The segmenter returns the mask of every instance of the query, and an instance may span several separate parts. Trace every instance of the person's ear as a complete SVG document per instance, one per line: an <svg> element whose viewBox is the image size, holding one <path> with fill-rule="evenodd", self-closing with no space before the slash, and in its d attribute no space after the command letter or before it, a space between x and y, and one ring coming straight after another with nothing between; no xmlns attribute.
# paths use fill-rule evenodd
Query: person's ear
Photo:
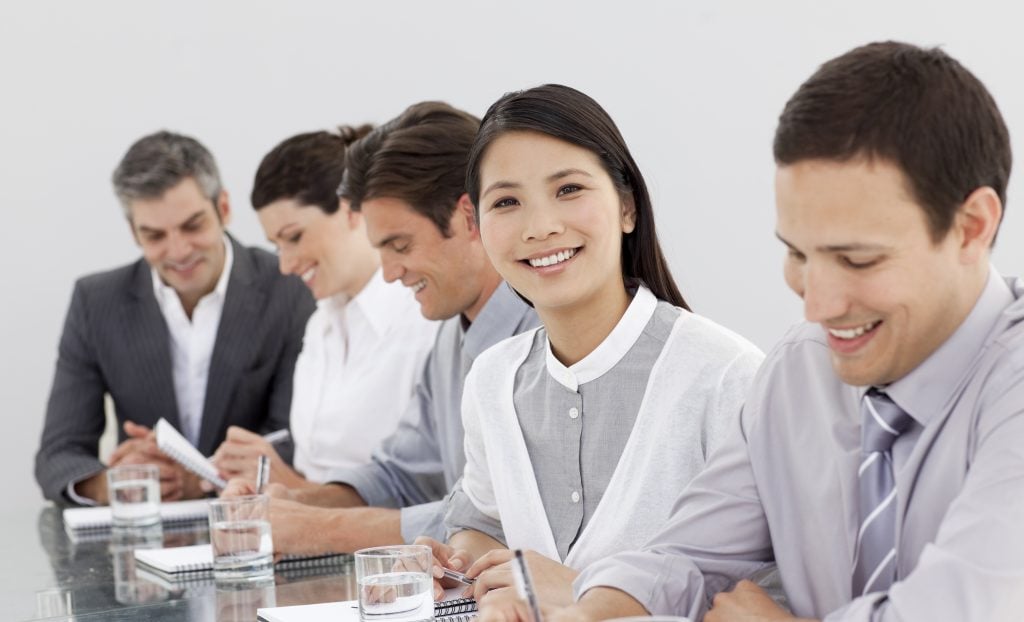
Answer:
<svg viewBox="0 0 1024 622"><path fill-rule="evenodd" d="M627 234L631 233L635 230L637 213L635 203L632 193L622 198L622 212L621 216L622 230L623 234Z"/></svg>
<svg viewBox="0 0 1024 622"><path fill-rule="evenodd" d="M230 223L231 211L228 192L225 190L221 190L218 195L215 201L215 207L221 224L224 228Z"/></svg>
<svg viewBox="0 0 1024 622"><path fill-rule="evenodd" d="M453 224L465 229L472 237L479 237L479 229L477 224L475 207L469 197L468 193L463 193L457 201L455 212L453 215Z"/></svg>
<svg viewBox="0 0 1024 622"><path fill-rule="evenodd" d="M955 216L954 228L958 238L961 263L972 264L981 261L987 262L991 247L997 233L1002 216L1002 202L993 188L986 186L974 190L960 206Z"/></svg>

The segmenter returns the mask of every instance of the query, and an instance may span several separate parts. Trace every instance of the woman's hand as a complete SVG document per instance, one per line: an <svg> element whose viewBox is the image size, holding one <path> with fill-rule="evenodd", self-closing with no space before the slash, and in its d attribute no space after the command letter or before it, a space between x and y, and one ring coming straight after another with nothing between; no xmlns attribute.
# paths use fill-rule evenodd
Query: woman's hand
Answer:
<svg viewBox="0 0 1024 622"><path fill-rule="evenodd" d="M572 583L578 574L575 570L534 551L524 551L524 555L532 580L537 599L541 605L556 607L564 607L573 604ZM494 549L480 557L465 573L470 578L476 578L475 582L466 592L479 601L483 601L486 594L492 591L512 588L510 592L515 592L513 574L514 552L507 549Z"/></svg>

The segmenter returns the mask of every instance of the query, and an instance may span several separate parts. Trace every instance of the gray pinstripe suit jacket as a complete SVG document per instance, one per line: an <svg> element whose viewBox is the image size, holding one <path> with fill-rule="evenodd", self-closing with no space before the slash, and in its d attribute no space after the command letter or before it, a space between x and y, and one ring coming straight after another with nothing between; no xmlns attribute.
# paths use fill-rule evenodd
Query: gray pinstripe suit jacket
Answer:
<svg viewBox="0 0 1024 622"><path fill-rule="evenodd" d="M105 468L98 458L98 442L104 428L104 394L112 395L119 426L119 440L125 440L120 424L128 420L151 427L162 417L181 429L172 376L168 328L154 296L150 266L142 258L131 265L78 279L65 322L39 451L36 456L35 476L46 498L65 503L67 485ZM264 250L243 247L232 238L234 258L210 366L198 450L209 456L223 440L229 424L261 432L288 427L294 363L300 350L305 323L315 304L298 278L279 275L276 258Z"/></svg>

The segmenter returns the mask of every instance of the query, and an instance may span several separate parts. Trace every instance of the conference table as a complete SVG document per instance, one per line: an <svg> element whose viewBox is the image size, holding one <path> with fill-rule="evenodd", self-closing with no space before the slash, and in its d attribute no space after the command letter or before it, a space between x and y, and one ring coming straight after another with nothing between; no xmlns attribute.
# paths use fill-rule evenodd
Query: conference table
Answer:
<svg viewBox="0 0 1024 622"><path fill-rule="evenodd" d="M255 621L257 608L328 602L355 598L355 581L350 557L325 567L279 570L273 580L257 585L218 585L211 577L179 582L161 580L136 567L133 551L139 547L179 546L209 542L209 534L204 522L153 530L122 530L95 535L73 541L65 532L60 508L42 502L39 508L5 515L1 538L4 561L0 573L0 617L6 620L52 620L86 622L105 620L149 620L165 622L184 620Z"/></svg>

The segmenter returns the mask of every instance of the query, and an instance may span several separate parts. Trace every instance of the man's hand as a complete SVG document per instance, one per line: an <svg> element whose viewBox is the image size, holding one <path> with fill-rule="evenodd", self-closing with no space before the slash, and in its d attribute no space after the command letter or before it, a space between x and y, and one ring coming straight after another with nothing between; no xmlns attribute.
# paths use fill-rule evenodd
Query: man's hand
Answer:
<svg viewBox="0 0 1024 622"><path fill-rule="evenodd" d="M573 604L572 583L578 575L577 571L556 561L550 559L533 551L525 551L524 554L536 592L539 603L557 607L564 607ZM469 569L466 573L469 578L476 578L476 582L466 591L479 601L490 591L514 591L513 566L514 562L514 552L507 549L494 549L480 557Z"/></svg>
<svg viewBox="0 0 1024 622"><path fill-rule="evenodd" d="M469 553L463 550L454 548L449 545L426 536L421 536L415 539L415 544L425 545L431 548L433 559L432 571L434 592L434 601L443 600L445 588L457 587L462 584L457 581L445 577L444 568L459 571L468 566L471 560Z"/></svg>
<svg viewBox="0 0 1024 622"><path fill-rule="evenodd" d="M744 580L739 582L731 592L720 592L713 598L711 610L704 616L704 622L757 622L788 621L813 622L806 619L799 619L777 605L763 589L751 581Z"/></svg>
<svg viewBox="0 0 1024 622"><path fill-rule="evenodd" d="M123 428L128 438L115 449L110 458L109 467L133 464L152 464L158 468L162 501L174 501L186 498L198 498L202 496L198 477L188 472L179 464L162 452L157 446L154 432L148 427L125 421ZM98 482L89 484L85 482L80 483L76 490L83 491L91 489L104 496L103 503L110 502L106 492L105 472L101 474L104 479L101 492L97 486ZM89 495L84 495L97 500L101 502L99 498Z"/></svg>

